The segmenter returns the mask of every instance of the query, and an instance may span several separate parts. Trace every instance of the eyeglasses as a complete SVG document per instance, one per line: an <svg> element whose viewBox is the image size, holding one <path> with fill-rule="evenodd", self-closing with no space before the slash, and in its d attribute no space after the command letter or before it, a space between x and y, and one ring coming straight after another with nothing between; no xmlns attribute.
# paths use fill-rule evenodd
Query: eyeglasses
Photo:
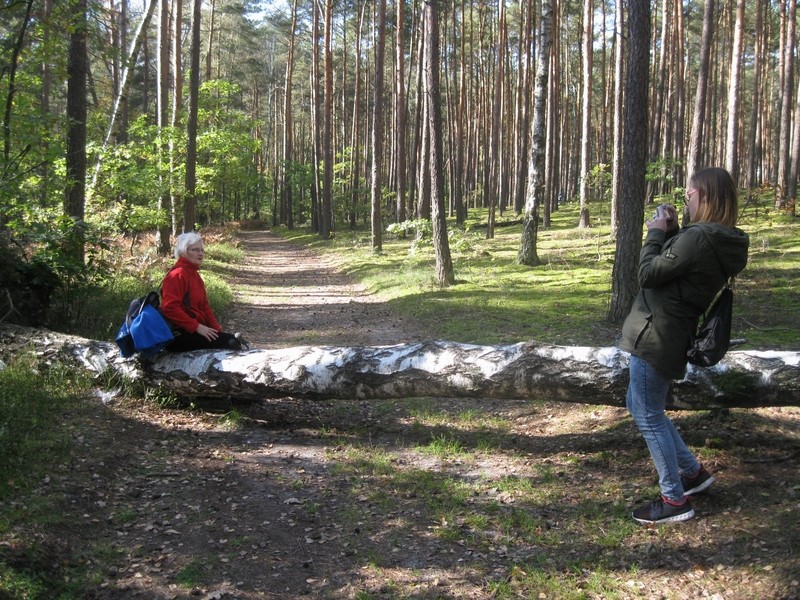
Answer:
<svg viewBox="0 0 800 600"><path fill-rule="evenodd" d="M683 197L683 202L684 204L688 204L691 198L691 194L697 192L697 189L687 189Z"/></svg>

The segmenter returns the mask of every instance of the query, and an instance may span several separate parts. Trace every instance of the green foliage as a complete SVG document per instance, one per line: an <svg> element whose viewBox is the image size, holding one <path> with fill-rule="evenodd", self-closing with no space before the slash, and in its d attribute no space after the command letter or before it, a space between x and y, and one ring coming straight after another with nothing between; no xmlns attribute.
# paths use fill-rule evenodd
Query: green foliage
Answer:
<svg viewBox="0 0 800 600"><path fill-rule="evenodd" d="M129 274L122 273L110 278L100 286L93 290L87 301L92 307L76 325L75 329L77 333L93 339L110 340L114 338L129 304L132 299L139 297L156 288L161 281L149 276L143 279Z"/></svg>
<svg viewBox="0 0 800 600"><path fill-rule="evenodd" d="M107 261L108 245L96 228L61 215L47 226L43 223L15 224L7 229L8 235L0 240L0 283L7 292L0 300L4 318L10 322L39 325L57 322L63 327L72 326L79 320L94 289L103 284L111 270ZM76 255L76 248L84 248L83 256Z"/></svg>
<svg viewBox="0 0 800 600"><path fill-rule="evenodd" d="M599 163L592 168L587 176L587 182L591 190L594 190L593 199L604 201L608 200L611 189L612 179L612 175L609 169L610 165L606 163Z"/></svg>
<svg viewBox="0 0 800 600"><path fill-rule="evenodd" d="M430 239L432 235L432 225L430 219L414 219L397 223L393 223L387 226L386 230L388 234L404 237L412 235L417 239Z"/></svg>

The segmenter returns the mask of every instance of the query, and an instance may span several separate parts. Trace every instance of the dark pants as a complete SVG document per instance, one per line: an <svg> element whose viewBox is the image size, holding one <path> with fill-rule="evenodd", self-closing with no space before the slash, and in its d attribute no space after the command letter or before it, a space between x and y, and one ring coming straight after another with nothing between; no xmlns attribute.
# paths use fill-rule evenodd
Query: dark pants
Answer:
<svg viewBox="0 0 800 600"><path fill-rule="evenodd" d="M210 341L204 337L197 333L189 333L183 332L178 334L175 338L166 348L167 351L178 352L205 349L214 349L239 350L243 347L240 342L232 333L224 332L218 332L218 336L216 340Z"/></svg>

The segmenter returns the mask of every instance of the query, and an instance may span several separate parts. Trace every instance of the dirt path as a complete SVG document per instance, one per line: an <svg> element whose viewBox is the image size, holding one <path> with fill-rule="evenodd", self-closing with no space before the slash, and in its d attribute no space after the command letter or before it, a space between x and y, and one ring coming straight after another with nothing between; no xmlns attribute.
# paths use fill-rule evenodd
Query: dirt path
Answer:
<svg viewBox="0 0 800 600"><path fill-rule="evenodd" d="M270 348L312 344L339 345L385 345L421 340L413 324L393 314L377 299L336 269L335 265L319 254L286 241L266 231L247 231L240 234L246 259L231 275L229 281L235 290L235 304L224 325L229 330L242 331L255 347Z"/></svg>
<svg viewBox="0 0 800 600"><path fill-rule="evenodd" d="M245 404L205 404L199 399L190 406L169 407L155 393L148 398L89 403L80 414L65 414L64 428L74 441L71 453L47 475L30 497L13 500L21 508L46 498L53 517L39 526L11 534L8 549L36 542L35 560L62 582L81 572L94 583L85 597L100 600L209 600L418 598L422 599L549 598L797 598L797 469L785 452L796 446L800 409L763 410L725 420L690 414L679 417L690 444L703 449L706 464L721 479L707 499L698 500L699 517L666 533L633 526L628 507L653 493L653 470L641 439L623 409L548 402L410 398L403 401L304 401L288 398ZM260 348L301 344L384 344L418 339L416 330L315 255L263 231L242 234L247 260L227 276L236 290L236 305L223 324L244 332Z"/></svg>

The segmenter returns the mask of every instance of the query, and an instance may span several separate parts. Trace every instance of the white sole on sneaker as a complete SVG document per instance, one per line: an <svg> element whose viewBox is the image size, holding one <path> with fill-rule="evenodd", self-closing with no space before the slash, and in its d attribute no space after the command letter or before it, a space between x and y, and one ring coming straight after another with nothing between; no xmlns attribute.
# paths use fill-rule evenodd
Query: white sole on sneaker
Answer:
<svg viewBox="0 0 800 600"><path fill-rule="evenodd" d="M684 495L687 496L700 493L708 489L715 481L715 477L711 476L701 483L694 487L684 491Z"/></svg>
<svg viewBox="0 0 800 600"><path fill-rule="evenodd" d="M639 518L633 515L633 519L638 522L644 524L661 524L681 522L688 520L694 517L696 512L692 508L690 511L669 517L656 520L651 520Z"/></svg>

